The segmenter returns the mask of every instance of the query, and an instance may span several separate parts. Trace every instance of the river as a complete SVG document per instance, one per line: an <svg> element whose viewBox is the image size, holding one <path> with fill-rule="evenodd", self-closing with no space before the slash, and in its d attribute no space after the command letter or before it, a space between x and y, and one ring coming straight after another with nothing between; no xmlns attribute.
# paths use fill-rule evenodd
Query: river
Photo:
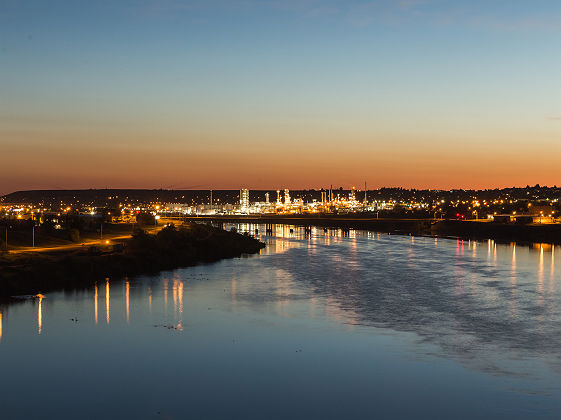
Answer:
<svg viewBox="0 0 561 420"><path fill-rule="evenodd" d="M258 255L126 279L101 279L89 289L57 292L0 306L0 415L2 419L358 419L374 418L447 419L556 419L561 411L561 310L561 248L544 244L522 245L389 235L362 231L322 230L276 225L267 236L263 225L239 225L240 231L256 231L268 246Z"/></svg>

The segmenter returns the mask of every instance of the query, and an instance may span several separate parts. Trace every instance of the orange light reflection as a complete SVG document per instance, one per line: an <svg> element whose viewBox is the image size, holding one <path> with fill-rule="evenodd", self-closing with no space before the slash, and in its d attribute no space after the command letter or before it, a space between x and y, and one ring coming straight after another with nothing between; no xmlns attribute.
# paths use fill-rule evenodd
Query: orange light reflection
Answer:
<svg viewBox="0 0 561 420"><path fill-rule="evenodd" d="M128 324L130 320L130 309L129 305L130 299L130 282L128 281L127 280L125 284L126 286L126 320Z"/></svg>
<svg viewBox="0 0 561 420"><path fill-rule="evenodd" d="M94 313L95 323L98 324L98 289L97 282L94 287Z"/></svg>
<svg viewBox="0 0 561 420"><path fill-rule="evenodd" d="M107 279L106 282L106 323L109 324L110 320L110 290L109 279Z"/></svg>

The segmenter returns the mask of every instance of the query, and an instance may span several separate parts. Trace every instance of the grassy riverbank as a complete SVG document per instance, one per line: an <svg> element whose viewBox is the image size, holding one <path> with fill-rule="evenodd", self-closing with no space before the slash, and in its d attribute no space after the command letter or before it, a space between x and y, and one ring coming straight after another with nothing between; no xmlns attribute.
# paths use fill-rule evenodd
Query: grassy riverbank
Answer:
<svg viewBox="0 0 561 420"><path fill-rule="evenodd" d="M109 247L85 247L79 250L7 254L0 255L0 296L39 293L61 288L88 285L91 281L107 277L126 276L143 273L153 273L163 270L194 265L200 263L216 261L220 259L237 257L246 254L256 253L266 245L251 237L205 225L201 225L192 223L178 228L172 226L164 228L156 234L150 234L142 230L136 230L131 239Z"/></svg>

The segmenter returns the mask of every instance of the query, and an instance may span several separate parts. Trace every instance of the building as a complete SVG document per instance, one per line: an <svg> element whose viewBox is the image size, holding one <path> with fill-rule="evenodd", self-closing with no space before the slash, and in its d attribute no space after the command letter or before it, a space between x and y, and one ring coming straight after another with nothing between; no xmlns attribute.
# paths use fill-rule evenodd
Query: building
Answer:
<svg viewBox="0 0 561 420"><path fill-rule="evenodd" d="M285 205L290 205L291 203L291 201L289 189L285 189L284 191L284 195Z"/></svg>
<svg viewBox="0 0 561 420"><path fill-rule="evenodd" d="M247 212L249 209L249 190L247 189L241 189L240 192L240 210L243 212Z"/></svg>

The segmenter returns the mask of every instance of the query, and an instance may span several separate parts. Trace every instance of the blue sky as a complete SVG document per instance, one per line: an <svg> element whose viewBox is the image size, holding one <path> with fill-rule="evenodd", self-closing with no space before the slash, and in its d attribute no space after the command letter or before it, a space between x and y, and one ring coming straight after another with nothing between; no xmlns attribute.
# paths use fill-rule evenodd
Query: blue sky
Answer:
<svg viewBox="0 0 561 420"><path fill-rule="evenodd" d="M0 168L0 192L26 188L124 187L206 185L213 188L312 187L328 184L359 185L366 179L371 186L394 185L440 188L455 186L479 187L534 183L554 184L560 176L554 156L561 151L561 53L561 1L341 1L333 0L211 1L17 1L3 0L0 6L0 137L8 163ZM155 172L141 170L149 165Z"/></svg>

